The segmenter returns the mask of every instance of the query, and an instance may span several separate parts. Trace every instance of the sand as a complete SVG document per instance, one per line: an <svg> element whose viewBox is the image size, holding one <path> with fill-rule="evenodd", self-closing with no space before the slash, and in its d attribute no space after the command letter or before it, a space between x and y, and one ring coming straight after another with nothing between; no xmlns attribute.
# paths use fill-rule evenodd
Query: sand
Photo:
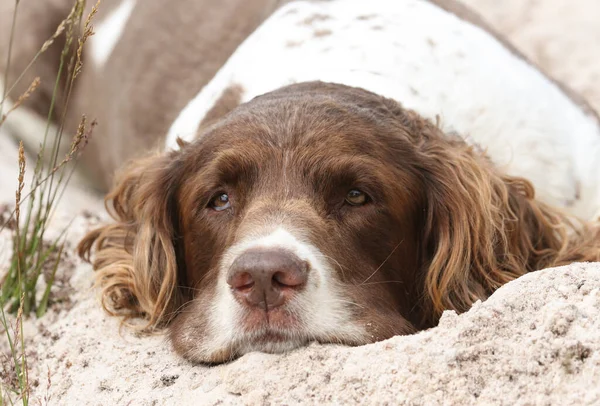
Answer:
<svg viewBox="0 0 600 406"><path fill-rule="evenodd" d="M54 221L52 232L56 233L79 212L69 231L68 254L60 268L57 283L53 289L55 302L48 314L39 320L29 320L25 324L33 404L68 405L89 405L318 404L522 404L600 404L600 264L578 264L532 273L504 286L484 303L476 303L470 311L461 315L446 311L437 327L413 336L396 337L380 343L354 348L329 345L314 345L283 355L251 353L230 364L213 367L189 364L173 353L163 335L137 337L126 329L120 329L118 320L105 315L98 304L91 267L77 259L72 251L79 238L89 229L104 219L100 199L74 184ZM596 0L502 0L466 0L544 69L586 95L596 109L600 109L600 25L595 21L600 15L600 3ZM16 175L16 145L0 133L0 206L13 200ZM0 232L0 273L7 263L10 247L9 231Z"/></svg>

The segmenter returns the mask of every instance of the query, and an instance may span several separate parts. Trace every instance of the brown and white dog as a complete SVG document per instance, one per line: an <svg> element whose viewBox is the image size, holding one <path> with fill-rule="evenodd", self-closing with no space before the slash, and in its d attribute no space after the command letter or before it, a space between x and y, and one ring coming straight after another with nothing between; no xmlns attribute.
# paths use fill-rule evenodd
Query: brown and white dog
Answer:
<svg viewBox="0 0 600 406"><path fill-rule="evenodd" d="M161 141L160 152L133 161L122 170L106 200L116 222L91 232L81 243L80 254L88 258L92 250L106 310L124 317L145 317L149 328L167 327L175 349L189 360L221 363L253 350L281 353L312 341L359 345L434 326L444 309L465 310L503 284L528 272L569 262L600 260L600 235L595 225L573 219L547 202L590 220L600 205L600 128L597 116L493 34L472 13L450 0L334 0L326 2L214 0L173 2L166 10L163 2L124 0L106 15L91 46L92 65L77 92L81 107L99 117L100 125L88 164L105 183L122 163Z"/></svg>

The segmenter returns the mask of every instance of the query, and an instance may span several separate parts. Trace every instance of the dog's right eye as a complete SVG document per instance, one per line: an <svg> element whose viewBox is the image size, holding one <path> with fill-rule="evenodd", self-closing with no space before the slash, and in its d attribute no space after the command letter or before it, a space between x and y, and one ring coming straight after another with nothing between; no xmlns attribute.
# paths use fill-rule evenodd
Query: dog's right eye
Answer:
<svg viewBox="0 0 600 406"><path fill-rule="evenodd" d="M210 202L208 206L217 211L222 211L227 209L231 207L231 205L229 197L227 193L218 193Z"/></svg>
<svg viewBox="0 0 600 406"><path fill-rule="evenodd" d="M361 190L355 189L351 189L347 194L346 199L345 197L345 202L352 206L360 206L364 205L369 201L369 197L363 192Z"/></svg>

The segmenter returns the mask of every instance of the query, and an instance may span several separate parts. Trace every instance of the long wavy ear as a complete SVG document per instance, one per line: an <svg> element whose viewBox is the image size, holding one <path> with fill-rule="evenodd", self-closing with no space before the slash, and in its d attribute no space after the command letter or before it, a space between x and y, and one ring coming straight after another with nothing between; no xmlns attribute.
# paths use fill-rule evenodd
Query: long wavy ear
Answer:
<svg viewBox="0 0 600 406"><path fill-rule="evenodd" d="M445 308L465 312L477 299L484 299L503 284L528 272L577 260L598 260L600 256L600 234L554 209L534 199L534 187L525 179L502 175L485 156L482 152L466 144L461 138L444 134L439 128L415 115L410 120L413 134L420 134L416 139L426 200L423 233L425 317L429 323L435 322Z"/></svg>
<svg viewBox="0 0 600 406"><path fill-rule="evenodd" d="M180 174L178 161L175 156L179 151L160 155L156 154L133 162L117 177L116 185L105 199L107 210L117 222L89 232L78 245L79 256L89 261L91 250L96 249L92 265L96 271L96 280L101 289L102 306L111 314L121 316L126 320L132 317L144 317L149 322L143 328L161 327L169 321L182 303L183 298L178 286L178 267L176 254L177 214L175 195Z"/></svg>

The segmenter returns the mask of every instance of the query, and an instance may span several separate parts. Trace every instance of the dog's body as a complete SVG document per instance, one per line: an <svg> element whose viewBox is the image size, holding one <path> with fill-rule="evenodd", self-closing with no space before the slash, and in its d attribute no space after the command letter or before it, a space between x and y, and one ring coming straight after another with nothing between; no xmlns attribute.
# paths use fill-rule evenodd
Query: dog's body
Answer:
<svg viewBox="0 0 600 406"><path fill-rule="evenodd" d="M359 87L399 101L404 106L435 122L438 118L444 131L460 133L467 141L484 149L498 167L508 174L527 177L536 186L537 196L548 203L568 209L589 220L600 207L600 136L598 116L581 108L555 84L517 54L466 18L465 14L457 16L427 1L351 1L317 3L299 2L286 5L270 18L244 42L217 75L182 111L170 130L167 145L173 149L176 137L193 140L206 112L210 111L223 95L236 91L240 102L246 102L257 96L292 83L319 80Z"/></svg>
<svg viewBox="0 0 600 406"><path fill-rule="evenodd" d="M284 351L312 341L361 344L433 326L444 309L466 310L476 299L484 299L500 285L526 272L573 261L600 259L599 235L592 225L579 223L544 203L551 203L589 220L600 205L600 123L593 111L544 75L457 3L449 0L352 0L278 2L269 0L178 2L164 11L164 2L123 0L105 16L91 45L93 68L88 70L77 90L78 106L101 121L86 162L96 178L108 183L117 167L155 145L161 145L159 153L127 166L108 197L117 222L90 233L80 245L83 256L96 246L95 261L106 307L120 315L146 317L150 327L169 326L173 344L181 354L195 361L220 362L253 350ZM164 25L158 39L144 42L159 21Z"/></svg>

